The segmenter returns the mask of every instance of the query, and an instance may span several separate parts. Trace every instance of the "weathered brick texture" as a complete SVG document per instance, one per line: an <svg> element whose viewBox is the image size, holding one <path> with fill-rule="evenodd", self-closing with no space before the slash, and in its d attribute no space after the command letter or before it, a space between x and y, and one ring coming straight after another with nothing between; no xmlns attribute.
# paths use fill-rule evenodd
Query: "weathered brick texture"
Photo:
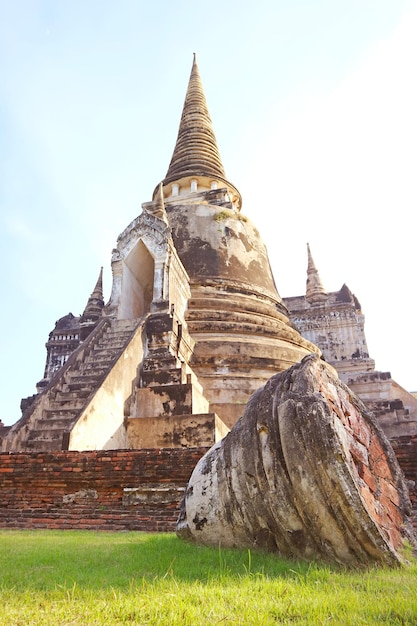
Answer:
<svg viewBox="0 0 417 626"><path fill-rule="evenodd" d="M182 493L195 465L208 448L187 449L159 449L77 452L69 451L50 453L0 453L0 528L22 528L167 531L174 530ZM417 530L417 436L411 437L402 437L392 442L399 462L408 481L414 512L414 523ZM135 495L135 489L139 489L139 495Z"/></svg>
<svg viewBox="0 0 417 626"><path fill-rule="evenodd" d="M413 511L413 523L417 532L417 435L412 436L402 436L391 441L395 453L406 479L408 484Z"/></svg>
<svg viewBox="0 0 417 626"><path fill-rule="evenodd" d="M181 498L195 464L208 448L162 449L74 452L70 451L51 453L0 453L0 528L35 528L68 529L168 531L174 530Z"/></svg>

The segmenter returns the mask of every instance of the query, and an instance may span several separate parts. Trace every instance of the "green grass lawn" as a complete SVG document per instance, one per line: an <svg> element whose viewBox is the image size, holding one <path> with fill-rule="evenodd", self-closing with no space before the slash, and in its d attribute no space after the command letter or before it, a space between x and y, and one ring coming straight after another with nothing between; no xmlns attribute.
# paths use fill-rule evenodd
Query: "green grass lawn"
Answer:
<svg viewBox="0 0 417 626"><path fill-rule="evenodd" d="M75 625L80 626L121 624L185 626L216 625L258 625L283 624L363 626L368 625L417 625L417 562L397 569L376 568L351 571L318 564L296 563L251 551L223 550L193 546L182 542L174 534L116 533L99 533L84 531L0 531L0 622L1 626L18 625Z"/></svg>

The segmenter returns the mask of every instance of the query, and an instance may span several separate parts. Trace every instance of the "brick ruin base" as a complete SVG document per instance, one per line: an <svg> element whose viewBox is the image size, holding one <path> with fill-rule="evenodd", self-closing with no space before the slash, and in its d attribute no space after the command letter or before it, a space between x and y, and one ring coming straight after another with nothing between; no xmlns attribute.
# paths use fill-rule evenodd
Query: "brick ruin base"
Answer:
<svg viewBox="0 0 417 626"><path fill-rule="evenodd" d="M0 453L0 528L31 529L37 528L109 530L174 531L180 502L194 466L208 448L189 449L165 449L98 451L80 452L70 451L51 453Z"/></svg>
<svg viewBox="0 0 417 626"><path fill-rule="evenodd" d="M412 505L412 517L413 525L417 533L417 435L411 436L403 436L390 441L393 448L401 468L407 481Z"/></svg>
<svg viewBox="0 0 417 626"><path fill-rule="evenodd" d="M175 529L181 499L193 468L208 448L186 449L155 449L78 452L70 451L51 453L0 453L0 528L31 529L37 528L62 529L171 531ZM397 438L392 444L409 485L414 514L414 525L417 531L417 436Z"/></svg>

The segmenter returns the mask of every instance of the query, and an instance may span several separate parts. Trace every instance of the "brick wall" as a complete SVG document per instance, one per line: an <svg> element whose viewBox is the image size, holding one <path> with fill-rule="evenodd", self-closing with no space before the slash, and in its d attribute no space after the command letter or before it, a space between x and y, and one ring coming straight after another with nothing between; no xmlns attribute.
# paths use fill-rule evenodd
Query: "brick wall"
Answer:
<svg viewBox="0 0 417 626"><path fill-rule="evenodd" d="M412 436L403 436L391 441L396 456L406 478L410 493L410 497L413 509L413 523L417 532L417 435Z"/></svg>
<svg viewBox="0 0 417 626"><path fill-rule="evenodd" d="M33 528L119 530L174 531L181 498L194 466L208 448L188 449L127 450L79 452L68 451L52 453L0 453L0 528ZM417 436L399 438L392 443L398 459L408 482L414 511L414 523L417 530Z"/></svg>
<svg viewBox="0 0 417 626"><path fill-rule="evenodd" d="M0 528L31 528L169 531L174 530L181 498L195 464L208 448L189 449L128 450L79 452L69 451L50 453L0 453Z"/></svg>

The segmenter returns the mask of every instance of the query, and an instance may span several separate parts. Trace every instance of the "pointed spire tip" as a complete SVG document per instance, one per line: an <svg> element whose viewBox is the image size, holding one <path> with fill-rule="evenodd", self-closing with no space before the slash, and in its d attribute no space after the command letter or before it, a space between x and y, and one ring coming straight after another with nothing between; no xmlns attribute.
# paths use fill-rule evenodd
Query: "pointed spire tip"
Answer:
<svg viewBox="0 0 417 626"><path fill-rule="evenodd" d="M306 297L307 301L311 303L315 303L323 301L327 298L327 293L324 288L322 283L318 272L315 266L313 258L311 253L309 244L307 242L308 264L307 272L306 291Z"/></svg>
<svg viewBox="0 0 417 626"><path fill-rule="evenodd" d="M205 180L205 188L209 189L213 181L228 188L232 193L234 205L240 210L241 204L240 193L226 178L206 100L197 62L197 54L193 52L193 65L191 71L186 93L176 142L168 170L162 182L164 189L168 184L180 181L180 184L190 184L191 177ZM152 198L155 200L159 192L157 185ZM167 198L171 197L168 189Z"/></svg>

